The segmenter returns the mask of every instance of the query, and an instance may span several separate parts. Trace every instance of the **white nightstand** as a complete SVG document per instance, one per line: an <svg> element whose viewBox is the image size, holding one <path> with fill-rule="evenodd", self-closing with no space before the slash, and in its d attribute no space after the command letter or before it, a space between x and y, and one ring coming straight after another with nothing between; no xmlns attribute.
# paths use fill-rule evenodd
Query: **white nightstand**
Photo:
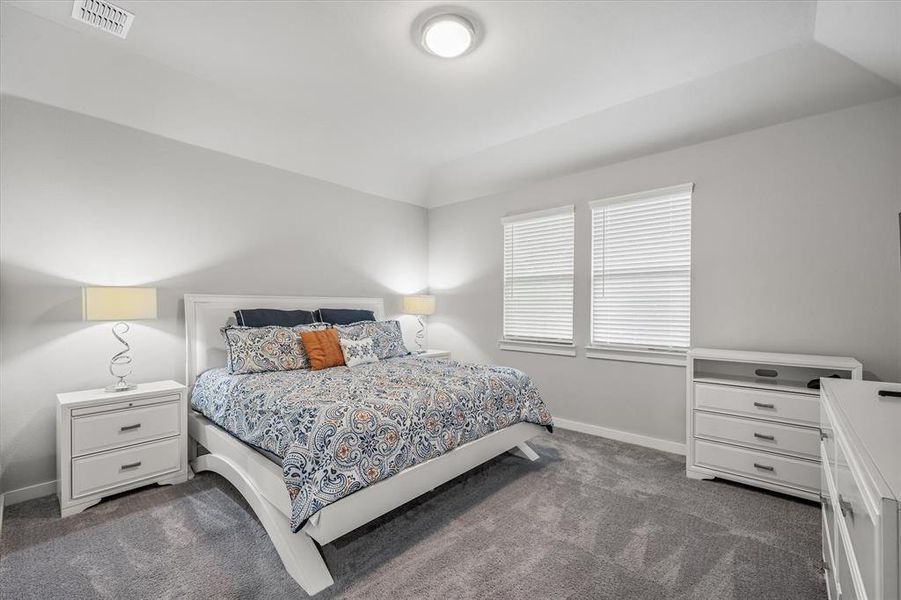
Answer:
<svg viewBox="0 0 901 600"><path fill-rule="evenodd" d="M171 484L185 481L188 477L187 452L187 396L185 386L174 381L163 381L137 385L137 389L111 394L100 389L58 394L57 419L57 491L62 517L73 515L99 502L101 498L152 483Z"/></svg>
<svg viewBox="0 0 901 600"><path fill-rule="evenodd" d="M434 349L429 349L416 355L424 358L437 359L451 359L451 353L450 351Z"/></svg>

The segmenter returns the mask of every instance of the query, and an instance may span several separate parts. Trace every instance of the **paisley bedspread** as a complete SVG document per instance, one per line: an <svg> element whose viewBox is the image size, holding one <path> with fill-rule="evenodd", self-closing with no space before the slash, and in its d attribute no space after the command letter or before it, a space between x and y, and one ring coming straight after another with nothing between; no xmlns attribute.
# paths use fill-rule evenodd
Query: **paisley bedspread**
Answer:
<svg viewBox="0 0 901 600"><path fill-rule="evenodd" d="M199 377L192 395L193 408L246 443L282 456L284 477L292 503L292 530L297 531L310 517L329 504L418 463L434 458L494 431L524 421L552 427L552 417L527 374L512 368L409 357L388 359L351 368L339 367L317 371L299 370L233 375L224 368L207 371Z"/></svg>

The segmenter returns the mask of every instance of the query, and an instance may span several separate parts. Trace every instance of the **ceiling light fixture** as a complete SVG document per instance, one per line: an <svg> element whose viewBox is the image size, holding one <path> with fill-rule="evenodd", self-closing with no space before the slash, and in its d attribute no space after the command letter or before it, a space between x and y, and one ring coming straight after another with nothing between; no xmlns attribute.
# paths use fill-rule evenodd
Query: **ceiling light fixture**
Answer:
<svg viewBox="0 0 901 600"><path fill-rule="evenodd" d="M430 54L443 58L456 58L471 52L477 45L481 38L481 29L475 19L470 15L463 16L458 9L439 7L421 15L414 24L414 38L420 47Z"/></svg>

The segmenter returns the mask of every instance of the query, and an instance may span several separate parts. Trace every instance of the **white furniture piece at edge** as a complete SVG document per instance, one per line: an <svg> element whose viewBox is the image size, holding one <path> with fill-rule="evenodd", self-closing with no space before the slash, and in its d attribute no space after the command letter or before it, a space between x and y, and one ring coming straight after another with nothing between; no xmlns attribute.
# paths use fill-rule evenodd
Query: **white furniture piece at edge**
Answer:
<svg viewBox="0 0 901 600"><path fill-rule="evenodd" d="M823 521L823 552L828 595L833 600L841 599L898 600L901 589L901 538L899 532L901 501L901 384L861 381L824 380L821 392L822 439L820 449L822 459L821 498Z"/></svg>
<svg viewBox="0 0 901 600"><path fill-rule="evenodd" d="M59 394L57 408L57 492L62 517L73 515L97 503L104 497L153 483L168 484L183 482L188 479L187 450L187 398L185 386L174 381L161 381L137 385L137 389L113 393L101 389Z"/></svg>
<svg viewBox="0 0 901 600"><path fill-rule="evenodd" d="M434 359L451 359L451 353L450 351L435 349L429 349L421 353L415 355L425 358Z"/></svg>
<svg viewBox="0 0 901 600"><path fill-rule="evenodd" d="M308 594L313 595L333 584L333 580L316 544L326 544L506 451L534 461L539 457L526 441L545 432L544 428L530 423L518 423L461 446L447 454L416 465L327 506L311 518L300 531L292 534L290 524L291 507L281 468L195 411L189 411L190 441L205 448L210 453L196 456L196 446L191 453L194 472L213 471L225 477L244 497L256 513L271 539L288 572ZM225 365L225 350L219 331L233 311L240 308L314 309L325 306L337 308L358 308L373 310L377 319L383 318L383 301L379 298L343 298L185 295L185 310L187 350L187 384L192 388L197 376L206 370Z"/></svg>
<svg viewBox="0 0 901 600"><path fill-rule="evenodd" d="M854 358L697 348L689 350L687 364L686 475L698 479L722 478L812 500L818 502L820 488L819 427L820 423L819 390L807 387L807 381L836 374L843 378L860 380L863 366Z"/></svg>

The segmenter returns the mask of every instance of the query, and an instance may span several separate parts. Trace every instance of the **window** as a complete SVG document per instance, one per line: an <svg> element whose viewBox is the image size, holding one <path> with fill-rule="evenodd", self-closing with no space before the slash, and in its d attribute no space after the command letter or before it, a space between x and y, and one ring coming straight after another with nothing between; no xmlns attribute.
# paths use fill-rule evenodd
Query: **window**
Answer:
<svg viewBox="0 0 901 600"><path fill-rule="evenodd" d="M617 346L625 349L682 351L688 348L690 337L691 215L691 198L693 183L680 186L591 202L592 220L591 340L593 346Z"/></svg>
<svg viewBox="0 0 901 600"><path fill-rule="evenodd" d="M553 344L573 344L574 224L574 211L571 205L566 207L503 218L504 238L504 308L503 333L505 341L542 342Z"/></svg>

